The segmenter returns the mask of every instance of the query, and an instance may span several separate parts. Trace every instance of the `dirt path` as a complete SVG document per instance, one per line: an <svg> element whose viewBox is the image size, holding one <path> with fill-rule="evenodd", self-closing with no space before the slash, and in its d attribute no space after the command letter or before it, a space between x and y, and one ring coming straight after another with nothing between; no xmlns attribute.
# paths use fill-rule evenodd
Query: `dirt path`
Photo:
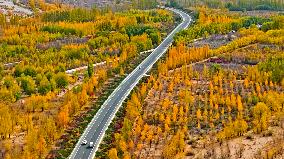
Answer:
<svg viewBox="0 0 284 159"><path fill-rule="evenodd" d="M16 5L12 2L14 1L6 0L0 0L0 12L1 10L4 14L8 14L9 11L11 11L14 13L12 14L25 15L29 15L33 14L33 11L31 10L18 5Z"/></svg>

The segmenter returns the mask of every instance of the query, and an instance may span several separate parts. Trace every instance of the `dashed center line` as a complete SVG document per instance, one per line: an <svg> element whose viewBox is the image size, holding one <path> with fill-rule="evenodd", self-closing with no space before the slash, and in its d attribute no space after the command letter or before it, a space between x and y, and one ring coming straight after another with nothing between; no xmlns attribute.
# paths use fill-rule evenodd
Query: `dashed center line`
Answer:
<svg viewBox="0 0 284 159"><path fill-rule="evenodd" d="M87 158L93 159L98 148L108 127L115 116L115 115L124 101L146 72L148 72L161 56L165 53L167 49L170 45L172 41L173 36L177 31L178 29L182 29L186 26L187 27L191 21L189 16L183 12L173 9L168 9L175 12L179 14L183 18L183 22L176 27L164 40L145 60L128 75L112 93L109 97L104 103L101 108L94 117L88 125L85 131L79 140L69 158L75 159L83 157L77 156L77 152L80 150L84 152L81 153L83 154L90 151L86 151L86 148L80 146L81 140L91 138L95 139L94 146L91 151ZM188 16L188 22L186 22L185 16ZM101 126L103 129L98 130ZM99 137L94 136L96 133ZM129 85L130 81L133 84ZM93 129L95 131L90 133Z"/></svg>

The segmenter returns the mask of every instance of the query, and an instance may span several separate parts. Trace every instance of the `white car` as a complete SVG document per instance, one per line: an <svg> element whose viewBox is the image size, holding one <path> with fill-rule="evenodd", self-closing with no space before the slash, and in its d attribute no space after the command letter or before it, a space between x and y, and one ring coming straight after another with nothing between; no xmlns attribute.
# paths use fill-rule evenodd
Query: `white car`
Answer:
<svg viewBox="0 0 284 159"><path fill-rule="evenodd" d="M82 145L86 145L87 144L87 140L83 140L82 143Z"/></svg>
<svg viewBox="0 0 284 159"><path fill-rule="evenodd" d="M93 148L94 147L94 143L92 142L90 142L89 145L90 148Z"/></svg>

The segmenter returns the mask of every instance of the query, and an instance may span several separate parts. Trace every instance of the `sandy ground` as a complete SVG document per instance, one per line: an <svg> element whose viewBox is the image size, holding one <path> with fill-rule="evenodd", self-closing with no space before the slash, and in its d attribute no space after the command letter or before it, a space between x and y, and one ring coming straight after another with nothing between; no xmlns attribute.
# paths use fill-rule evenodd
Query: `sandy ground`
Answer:
<svg viewBox="0 0 284 159"><path fill-rule="evenodd" d="M270 131L272 132L272 136L266 136L262 134L257 134L259 135L253 134L253 139L247 139L246 136L236 138L229 140L225 142L221 145L218 143L214 143L210 145L206 145L205 148L199 145L204 145L204 144L209 137L205 137L205 139L202 144L201 142L196 144L200 146L188 145L187 144L186 151L186 152L190 152L191 155L186 156L185 158L187 159L212 158L224 158L233 159L237 158L246 159L255 159L263 157L266 151L276 147L283 147L282 142L283 145L283 137L282 135L284 131L284 129L279 127L269 127ZM283 151L281 155L281 153L277 156L274 157L277 158L277 159L283 157Z"/></svg>

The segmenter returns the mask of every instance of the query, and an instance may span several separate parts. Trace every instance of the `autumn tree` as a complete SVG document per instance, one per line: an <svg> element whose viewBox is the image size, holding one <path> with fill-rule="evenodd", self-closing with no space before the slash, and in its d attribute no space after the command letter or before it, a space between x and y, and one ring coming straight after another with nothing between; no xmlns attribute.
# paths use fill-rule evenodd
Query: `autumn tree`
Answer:
<svg viewBox="0 0 284 159"><path fill-rule="evenodd" d="M69 111L71 103L68 103L63 106L58 114L58 119L60 126L65 128L67 125L70 119L69 115Z"/></svg>
<svg viewBox="0 0 284 159"><path fill-rule="evenodd" d="M35 9L35 0L29 0L28 2L30 7L33 9Z"/></svg>
<svg viewBox="0 0 284 159"><path fill-rule="evenodd" d="M0 133L1 137L4 139L8 136L10 139L10 136L13 130L12 116L10 115L12 115L8 107L5 105L1 103L0 104Z"/></svg>
<svg viewBox="0 0 284 159"><path fill-rule="evenodd" d="M39 140L36 146L37 151L39 155L39 159L40 158L45 155L46 151L47 151L46 142L44 138L42 137L44 136L41 136L40 135Z"/></svg>
<svg viewBox="0 0 284 159"><path fill-rule="evenodd" d="M198 121L198 126L196 127L200 128L200 120L202 116L201 111L199 108L196 113L197 123Z"/></svg>
<svg viewBox="0 0 284 159"><path fill-rule="evenodd" d="M116 148L113 148L109 150L108 155L109 159L119 159L117 155L117 151Z"/></svg>
<svg viewBox="0 0 284 159"><path fill-rule="evenodd" d="M50 90L51 92L52 87L49 81L45 75L41 80L39 84L38 91L40 94L44 95L48 93Z"/></svg>
<svg viewBox="0 0 284 159"><path fill-rule="evenodd" d="M266 104L261 102L260 102L258 103L257 104L257 105L253 107L252 113L254 118L253 121L254 126L253 128L256 133L259 133L267 129L269 120L270 118L270 111Z"/></svg>
<svg viewBox="0 0 284 159"><path fill-rule="evenodd" d="M173 158L177 155L181 153L183 153L185 146L184 138L184 134L183 132L179 130L167 143L164 148L162 154L163 157L167 159Z"/></svg>

